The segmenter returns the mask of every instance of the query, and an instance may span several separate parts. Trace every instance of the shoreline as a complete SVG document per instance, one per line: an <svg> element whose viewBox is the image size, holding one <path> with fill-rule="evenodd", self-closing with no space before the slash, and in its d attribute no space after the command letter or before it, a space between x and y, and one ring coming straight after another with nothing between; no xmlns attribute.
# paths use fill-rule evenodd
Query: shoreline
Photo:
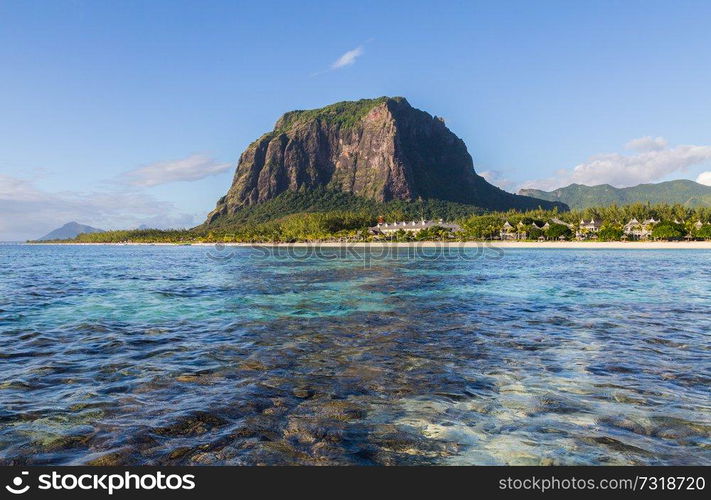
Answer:
<svg viewBox="0 0 711 500"><path fill-rule="evenodd" d="M323 247L327 248L350 247L411 247L415 246L427 248L441 247L470 248L477 248L484 246L492 248L515 249L593 249L608 250L612 249L645 250L711 250L711 241L669 241L647 242L643 241L629 242L621 242L567 241L563 242L555 241L538 242L518 241L487 241L478 241L452 242L446 241L394 242L310 242L276 243L267 242L257 243L210 243L202 242L186 244L161 242L151 243L138 242L118 243L94 243L80 242L74 243L68 242L54 243L50 242L42 243L23 243L19 245L34 246L56 245L65 246L186 246L212 247L218 244L231 247Z"/></svg>

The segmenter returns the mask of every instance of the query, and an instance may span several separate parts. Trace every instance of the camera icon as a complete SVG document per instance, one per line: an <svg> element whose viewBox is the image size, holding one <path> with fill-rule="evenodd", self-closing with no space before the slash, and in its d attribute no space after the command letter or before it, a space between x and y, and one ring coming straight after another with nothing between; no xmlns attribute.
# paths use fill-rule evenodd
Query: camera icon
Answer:
<svg viewBox="0 0 711 500"><path fill-rule="evenodd" d="M30 485L26 485L22 488L23 482L23 476L29 475L29 472L25 471L22 471L20 476L14 477L12 481L12 485L6 485L6 490L13 494L24 494L30 489Z"/></svg>
<svg viewBox="0 0 711 500"><path fill-rule="evenodd" d="M214 248L207 251L207 257L214 261L226 261L231 259L235 257L236 253L235 251L229 249L224 243L219 242L214 245Z"/></svg>

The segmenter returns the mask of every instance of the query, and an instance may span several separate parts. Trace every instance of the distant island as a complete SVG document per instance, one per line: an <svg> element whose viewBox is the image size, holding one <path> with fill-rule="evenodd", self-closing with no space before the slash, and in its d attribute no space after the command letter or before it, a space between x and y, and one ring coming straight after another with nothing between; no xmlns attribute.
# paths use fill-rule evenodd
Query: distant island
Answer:
<svg viewBox="0 0 711 500"><path fill-rule="evenodd" d="M38 241L65 240L73 239L82 234L92 234L105 232L104 230L81 224L74 222L70 222L52 231L40 238L38 238Z"/></svg>
<svg viewBox="0 0 711 500"><path fill-rule="evenodd" d="M549 192L535 189L520 189L518 194L526 196L564 203L572 209L579 209L615 205L627 205L635 203L668 204L679 204L689 208L702 207L711 207L711 186L706 186L690 180L676 180L652 184L641 184L633 187L617 188L607 184L592 186L573 184Z"/></svg>

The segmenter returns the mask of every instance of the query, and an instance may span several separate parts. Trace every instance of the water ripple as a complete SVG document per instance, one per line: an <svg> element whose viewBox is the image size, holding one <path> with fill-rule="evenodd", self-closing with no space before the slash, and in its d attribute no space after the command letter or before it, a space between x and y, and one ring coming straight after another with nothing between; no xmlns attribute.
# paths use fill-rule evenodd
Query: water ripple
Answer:
<svg viewBox="0 0 711 500"><path fill-rule="evenodd" d="M286 260L253 258L260 253L241 247L232 261L214 262L196 247L118 247L0 246L3 267L0 291L0 464L25 464L711 464L710 339L709 252L509 250L501 260L374 260L370 268L357 258Z"/></svg>

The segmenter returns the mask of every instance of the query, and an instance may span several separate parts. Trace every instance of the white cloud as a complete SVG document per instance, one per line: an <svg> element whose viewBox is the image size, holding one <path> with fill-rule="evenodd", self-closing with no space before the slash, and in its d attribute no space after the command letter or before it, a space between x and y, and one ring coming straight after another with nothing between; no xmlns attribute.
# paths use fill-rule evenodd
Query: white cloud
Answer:
<svg viewBox="0 0 711 500"><path fill-rule="evenodd" d="M505 178L501 172L496 170L488 170L477 173L482 177L488 182L502 189L508 190L513 188L514 184L511 180Z"/></svg>
<svg viewBox="0 0 711 500"><path fill-rule="evenodd" d="M696 182L707 186L711 186L711 171L705 171L698 175Z"/></svg>
<svg viewBox="0 0 711 500"><path fill-rule="evenodd" d="M129 184L142 187L150 187L180 181L192 181L219 174L231 168L231 163L220 163L205 155L195 154L182 159L172 161L156 162L127 172L121 177Z"/></svg>
<svg viewBox="0 0 711 500"><path fill-rule="evenodd" d="M641 152L659 151L664 149L668 146L668 141L662 137L658 137L654 138L650 136L646 136L632 140L625 144L625 149Z"/></svg>
<svg viewBox="0 0 711 500"><path fill-rule="evenodd" d="M360 46L352 50L346 52L342 55L331 65L331 69L339 69L344 67L349 66L355 63L357 58L364 54L364 50L363 46Z"/></svg>
<svg viewBox="0 0 711 500"><path fill-rule="evenodd" d="M610 184L617 187L625 187L657 181L673 173L686 171L690 167L711 161L711 146L693 145L681 145L666 150L666 141L662 138L640 138L629 142L635 149L646 148L643 152L631 155L612 153L597 155L571 169L562 169L557 171L554 177L525 182L521 187L549 190L575 183L589 185Z"/></svg>
<svg viewBox="0 0 711 500"><path fill-rule="evenodd" d="M160 228L179 227L189 227L195 225L198 218L195 214L180 213L172 203L158 200L144 192L122 189L107 191L81 192L70 191L58 192L49 192L38 188L30 181L0 174L0 240L22 240L38 238L50 231L68 222L74 221L104 229L132 228L144 223Z"/></svg>
<svg viewBox="0 0 711 500"><path fill-rule="evenodd" d="M34 188L30 182L26 180L0 174L0 200L5 200L32 201L40 199L38 191Z"/></svg>

